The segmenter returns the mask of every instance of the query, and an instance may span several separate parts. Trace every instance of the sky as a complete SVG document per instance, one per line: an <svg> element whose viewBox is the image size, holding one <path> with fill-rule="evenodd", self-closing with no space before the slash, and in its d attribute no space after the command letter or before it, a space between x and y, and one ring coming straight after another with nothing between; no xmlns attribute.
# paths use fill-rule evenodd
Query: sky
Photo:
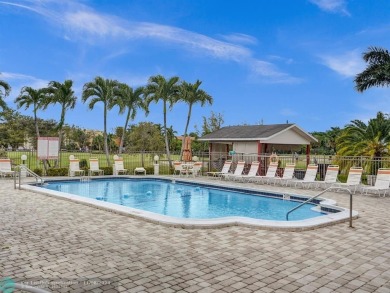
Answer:
<svg viewBox="0 0 390 293"><path fill-rule="evenodd" d="M14 101L23 86L38 88L46 87L50 81L73 80L75 93L78 98L76 108L67 112L66 123L89 129L103 130L103 106L98 103L92 111L81 100L83 85L98 76L126 83L134 88L146 85L150 76L160 74L167 78L177 76L188 82L202 81L201 88L213 97L213 105L195 105L191 116L190 131L196 126L201 131L202 117L210 117L211 111L222 114L225 125L295 123L308 132L325 131L333 127L342 127L355 119L367 121L379 111L390 113L390 88L373 88L359 94L354 88L354 77L367 67L361 56L371 45L390 49L390 0L212 0L66 0L0 0L0 79L8 82L12 88L11 95L4 100L11 108L16 109ZM186 104L178 103L168 112L167 124L180 134L184 132L188 109ZM151 104L149 116L140 111L132 124L147 121L163 124L162 103ZM115 127L124 125L125 115L118 115L118 108L113 108L108 115L108 130L113 133ZM39 118L60 120L59 106L52 106L38 113ZM31 109L19 111L25 115L32 115Z"/></svg>

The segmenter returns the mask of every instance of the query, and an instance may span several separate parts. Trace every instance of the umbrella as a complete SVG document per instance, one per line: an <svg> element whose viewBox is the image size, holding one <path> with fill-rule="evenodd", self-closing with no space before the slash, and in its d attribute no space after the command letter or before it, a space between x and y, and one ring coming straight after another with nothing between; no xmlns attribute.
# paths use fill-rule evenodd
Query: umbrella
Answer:
<svg viewBox="0 0 390 293"><path fill-rule="evenodd" d="M191 137L186 137L185 140L183 154L183 160L186 161L192 161L191 144Z"/></svg>

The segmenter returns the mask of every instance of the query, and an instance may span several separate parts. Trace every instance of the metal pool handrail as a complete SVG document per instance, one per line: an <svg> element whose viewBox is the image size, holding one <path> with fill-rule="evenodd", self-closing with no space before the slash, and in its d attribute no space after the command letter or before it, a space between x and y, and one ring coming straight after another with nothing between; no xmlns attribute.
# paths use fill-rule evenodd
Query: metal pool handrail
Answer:
<svg viewBox="0 0 390 293"><path fill-rule="evenodd" d="M290 213L296 210L304 205L309 202L332 189L343 190L348 191L350 195L350 218L349 223L350 221L350 225L349 227L353 228L352 223L352 193L350 189L337 187L332 187L332 186L322 191L316 195L308 199L292 209L287 212L286 217L287 222L290 219L288 218Z"/></svg>
<svg viewBox="0 0 390 293"><path fill-rule="evenodd" d="M21 182L21 178L22 178L21 174L22 170L24 171L31 176L35 178L36 182L40 181L41 185L45 184L44 183L44 179L30 169L24 165L20 165L18 166L18 170L19 171L15 172L14 181L14 187L16 190L16 174L18 174L19 180L19 188L20 190Z"/></svg>

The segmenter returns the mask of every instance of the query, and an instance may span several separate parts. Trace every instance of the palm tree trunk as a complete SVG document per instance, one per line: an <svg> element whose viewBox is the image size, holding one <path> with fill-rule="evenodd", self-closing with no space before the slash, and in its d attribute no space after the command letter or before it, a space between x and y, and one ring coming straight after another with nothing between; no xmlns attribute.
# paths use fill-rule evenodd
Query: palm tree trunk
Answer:
<svg viewBox="0 0 390 293"><path fill-rule="evenodd" d="M131 109L129 109L128 112L125 123L123 130L122 135L120 142L119 150L119 154L123 153L122 152L124 141L126 131L128 124L129 118L130 120Z"/></svg>
<svg viewBox="0 0 390 293"><path fill-rule="evenodd" d="M104 108L104 130L103 134L104 142L104 148L106 156L107 164L109 166L110 166L110 162L108 146L107 128L107 107L105 103Z"/></svg>
<svg viewBox="0 0 390 293"><path fill-rule="evenodd" d="M180 158L182 159L185 143L185 142L187 135L188 128L190 120L192 109L192 104L189 104L189 109L187 119L186 125L184 133L184 137L182 143L181 151L180 154Z"/></svg>
<svg viewBox="0 0 390 293"><path fill-rule="evenodd" d="M166 110L166 102L165 100L163 104L164 106L164 112L163 110L164 118L164 131L165 141L166 147L167 157L169 164L170 168L172 168L172 164L170 156L169 145L168 140L167 127Z"/></svg>

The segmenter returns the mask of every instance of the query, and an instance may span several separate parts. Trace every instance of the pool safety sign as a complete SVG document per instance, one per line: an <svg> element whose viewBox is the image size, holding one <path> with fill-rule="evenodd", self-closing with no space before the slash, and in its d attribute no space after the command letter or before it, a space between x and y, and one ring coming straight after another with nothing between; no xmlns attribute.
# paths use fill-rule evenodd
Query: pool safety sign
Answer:
<svg viewBox="0 0 390 293"><path fill-rule="evenodd" d="M38 158L39 160L58 159L59 145L59 138L57 137L39 137L38 140L37 148L38 152Z"/></svg>

